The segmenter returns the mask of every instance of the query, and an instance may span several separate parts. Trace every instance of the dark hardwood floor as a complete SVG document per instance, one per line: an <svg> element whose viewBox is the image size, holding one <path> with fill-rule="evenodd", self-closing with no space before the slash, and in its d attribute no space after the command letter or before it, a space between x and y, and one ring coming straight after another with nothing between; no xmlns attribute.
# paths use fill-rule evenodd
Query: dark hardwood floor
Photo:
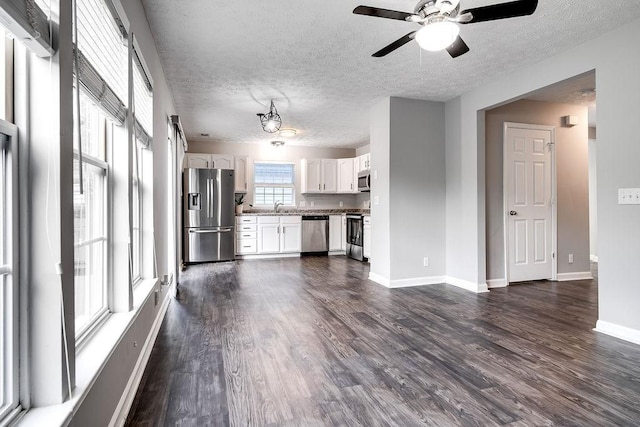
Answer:
<svg viewBox="0 0 640 427"><path fill-rule="evenodd" d="M521 426L540 425L615 426L640 424L640 347L591 331L597 319L597 284L593 281L527 283L478 295L447 285L439 285L390 290L367 280L369 265L341 257L310 257L299 259L246 261L189 267L182 280L178 299L171 302L126 425L234 425L365 425L436 425L502 425Z"/></svg>

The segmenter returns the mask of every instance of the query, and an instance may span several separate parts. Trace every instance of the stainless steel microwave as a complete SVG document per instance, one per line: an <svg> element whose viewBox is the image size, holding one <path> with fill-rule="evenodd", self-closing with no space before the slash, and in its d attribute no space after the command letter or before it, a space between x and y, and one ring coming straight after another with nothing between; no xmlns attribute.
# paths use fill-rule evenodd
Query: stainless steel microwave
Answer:
<svg viewBox="0 0 640 427"><path fill-rule="evenodd" d="M370 192L370 172L369 170L365 170L358 173L358 191L363 192Z"/></svg>

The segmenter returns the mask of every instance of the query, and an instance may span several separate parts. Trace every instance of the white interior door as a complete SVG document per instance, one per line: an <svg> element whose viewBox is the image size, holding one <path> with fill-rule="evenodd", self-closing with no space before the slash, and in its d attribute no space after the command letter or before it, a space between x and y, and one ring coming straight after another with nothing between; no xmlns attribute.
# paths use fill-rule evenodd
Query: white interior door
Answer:
<svg viewBox="0 0 640 427"><path fill-rule="evenodd" d="M504 179L505 187L507 278L509 282L546 279L553 279L555 265L554 254L555 240L554 211L553 206L555 202L553 160L553 142L554 129L549 127L506 123L505 128L505 141L504 154L505 158Z"/></svg>

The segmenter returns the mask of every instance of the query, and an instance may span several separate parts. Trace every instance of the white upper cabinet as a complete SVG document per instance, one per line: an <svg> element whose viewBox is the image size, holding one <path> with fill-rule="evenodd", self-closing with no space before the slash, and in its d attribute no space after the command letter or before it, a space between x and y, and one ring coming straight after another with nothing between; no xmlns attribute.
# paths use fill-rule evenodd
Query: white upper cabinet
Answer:
<svg viewBox="0 0 640 427"><path fill-rule="evenodd" d="M338 161L335 159L322 159L322 192L327 193L336 193L338 188L337 169Z"/></svg>
<svg viewBox="0 0 640 427"><path fill-rule="evenodd" d="M234 169L234 156L230 155L195 153L187 153L185 157L186 159L185 164L187 168L212 169Z"/></svg>
<svg viewBox="0 0 640 427"><path fill-rule="evenodd" d="M211 160L211 155L207 154L191 153L186 153L186 167L189 168L207 169L210 168Z"/></svg>
<svg viewBox="0 0 640 427"><path fill-rule="evenodd" d="M219 169L234 169L234 156L230 155L212 154L211 157L211 164L214 165L210 168Z"/></svg>
<svg viewBox="0 0 640 427"><path fill-rule="evenodd" d="M249 169L250 169L248 156L235 156L235 193L245 193L248 191L249 181Z"/></svg>
<svg viewBox="0 0 640 427"><path fill-rule="evenodd" d="M366 170L370 170L370 153L368 153L357 157L358 162L357 169L358 167L358 172L361 172Z"/></svg>
<svg viewBox="0 0 640 427"><path fill-rule="evenodd" d="M355 170L357 159L351 158L337 160L338 184L337 193L357 193L357 174Z"/></svg>
<svg viewBox="0 0 640 427"><path fill-rule="evenodd" d="M301 193L322 193L322 159L303 159L301 162Z"/></svg>

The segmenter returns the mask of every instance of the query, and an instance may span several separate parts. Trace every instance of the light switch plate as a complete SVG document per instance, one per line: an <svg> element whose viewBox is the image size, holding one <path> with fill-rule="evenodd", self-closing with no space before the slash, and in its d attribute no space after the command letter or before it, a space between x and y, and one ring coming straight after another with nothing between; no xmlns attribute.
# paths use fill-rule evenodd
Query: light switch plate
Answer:
<svg viewBox="0 0 640 427"><path fill-rule="evenodd" d="M640 205L640 188L619 188L618 191L618 205Z"/></svg>
<svg viewBox="0 0 640 427"><path fill-rule="evenodd" d="M379 196L374 196L374 205L379 205Z"/></svg>
<svg viewBox="0 0 640 427"><path fill-rule="evenodd" d="M306 201L300 201L299 204L300 208L302 208L306 207Z"/></svg>

